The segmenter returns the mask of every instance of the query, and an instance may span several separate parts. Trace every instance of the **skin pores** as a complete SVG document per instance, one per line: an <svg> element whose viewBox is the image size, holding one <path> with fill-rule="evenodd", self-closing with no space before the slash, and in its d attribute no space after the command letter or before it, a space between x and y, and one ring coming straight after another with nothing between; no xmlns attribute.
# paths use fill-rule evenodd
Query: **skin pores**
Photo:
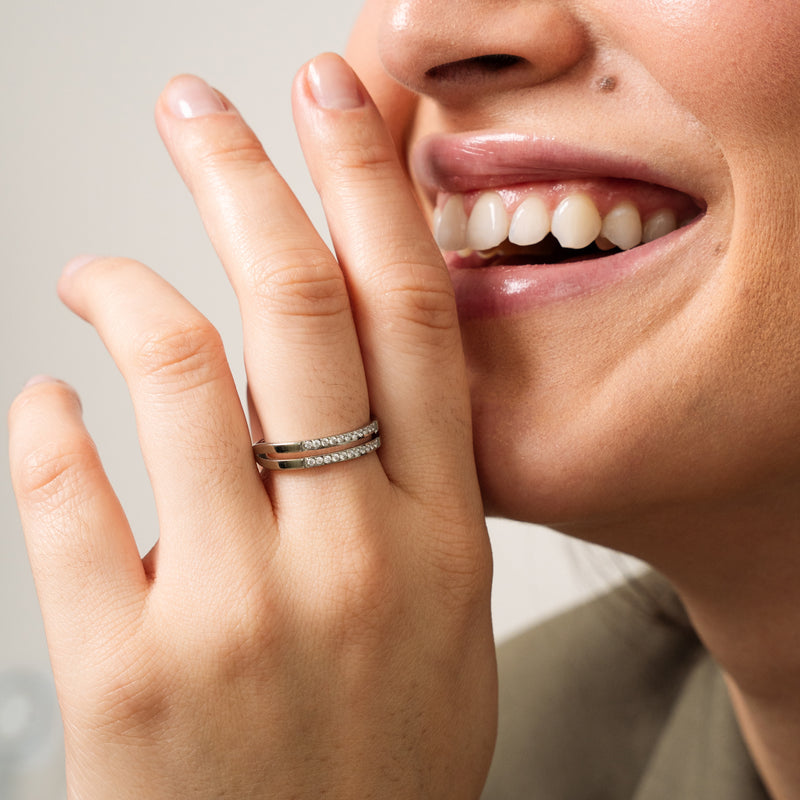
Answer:
<svg viewBox="0 0 800 800"><path fill-rule="evenodd" d="M462 334L470 368L476 456L489 511L545 523L624 548L626 525L638 528L678 507L699 525L711 514L737 516L737 504L763 504L764 519L795 511L790 498L799 494L786 475L797 475L800 454L800 288L797 176L800 172L800 8L791 0L753 4L743 0L639 3L635 0L530 1L510 7L487 0L368 0L348 53L384 113L398 142L412 162L421 141L432 135L487 136L502 154L504 136L549 142L562 153L574 153L580 174L599 172L607 157L638 165L659 182L697 199L704 213L691 225L645 251L633 250L618 274L576 292L558 292L560 276L606 269L601 259L586 267L539 268L550 282L546 301L462 320ZM432 222L437 195L418 182L421 202ZM472 293L488 292L491 280L471 273ZM552 182L569 177L569 164L558 163Z"/></svg>

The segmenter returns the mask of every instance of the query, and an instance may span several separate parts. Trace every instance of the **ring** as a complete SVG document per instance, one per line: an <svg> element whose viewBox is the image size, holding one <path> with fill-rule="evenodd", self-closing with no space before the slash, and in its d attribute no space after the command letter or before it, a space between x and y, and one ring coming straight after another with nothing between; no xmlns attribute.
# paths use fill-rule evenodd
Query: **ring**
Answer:
<svg viewBox="0 0 800 800"><path fill-rule="evenodd" d="M292 442L278 443L269 443L262 441L253 444L253 451L258 464L267 469L278 470L288 470L305 469L352 460L373 452L381 446L381 440L378 434L379 426L376 419L366 425L348 432Z"/></svg>

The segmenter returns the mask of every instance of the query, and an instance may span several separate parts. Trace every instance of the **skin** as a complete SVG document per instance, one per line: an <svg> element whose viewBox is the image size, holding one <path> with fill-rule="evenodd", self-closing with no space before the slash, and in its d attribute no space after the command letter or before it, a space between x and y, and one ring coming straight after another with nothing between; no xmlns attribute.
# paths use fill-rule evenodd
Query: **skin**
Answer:
<svg viewBox="0 0 800 800"><path fill-rule="evenodd" d="M477 461L484 499L490 512L548 524L562 531L635 554L658 566L677 586L707 644L730 675L731 690L753 751L775 797L794 797L800 785L796 754L800 649L792 632L797 630L800 498L800 349L797 180L800 131L800 8L789 0L764 3L586 1L519 4L505 14L492 2L440 2L368 2L348 53L383 108L403 109L388 118L403 153L428 133L488 130L568 137L579 129L581 142L635 156L705 199L708 210L687 251L667 254L661 271L511 318L462 322L470 379ZM500 73L451 68L448 80L430 78L430 68L496 52L523 57L523 65Z"/></svg>
<svg viewBox="0 0 800 800"><path fill-rule="evenodd" d="M332 468L260 478L253 463L250 434L216 333L197 311L142 264L105 257L67 266L58 288L66 304L96 327L129 383L159 513L160 544L142 561L83 424L76 396L64 383L43 378L26 388L10 411L12 472L45 621L65 727L70 798L287 797L478 798L494 747L496 683L489 606L491 567L482 509L536 521L643 556L672 578L709 648L725 669L748 743L775 798L786 800L800 793L795 743L800 735L800 647L789 634L800 627L797 526L800 517L799 244L795 195L800 117L800 11L792 1L752 2L525 1L509 8L489 0L368 0L348 52L364 86L333 56L300 71L292 93L298 134L328 217L336 252L328 252L232 103L187 76L172 81L157 104L156 122L240 299L255 438L280 441L353 428L376 415L386 442L378 453ZM426 133L483 129L591 132L598 144L629 152L696 188L709 207L686 252L672 250L657 269L592 294L509 318L465 322L460 328L448 274L429 232L430 208L408 186L406 153ZM464 58L508 52L524 60L511 71L463 70ZM452 63L445 80L426 73ZM203 448L202 464L185 456Z"/></svg>

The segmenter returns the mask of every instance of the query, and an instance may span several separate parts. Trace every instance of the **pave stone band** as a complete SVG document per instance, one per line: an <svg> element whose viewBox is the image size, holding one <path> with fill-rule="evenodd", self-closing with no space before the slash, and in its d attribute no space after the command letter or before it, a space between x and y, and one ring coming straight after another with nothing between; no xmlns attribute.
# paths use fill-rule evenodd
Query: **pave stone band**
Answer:
<svg viewBox="0 0 800 800"><path fill-rule="evenodd" d="M275 443L257 442L252 446L258 464L265 468L275 470L305 469L352 460L377 450L382 443L378 434L379 427L377 420L372 420L369 424L357 429L343 433L317 438L284 443ZM300 457L280 457L288 454L307 454Z"/></svg>

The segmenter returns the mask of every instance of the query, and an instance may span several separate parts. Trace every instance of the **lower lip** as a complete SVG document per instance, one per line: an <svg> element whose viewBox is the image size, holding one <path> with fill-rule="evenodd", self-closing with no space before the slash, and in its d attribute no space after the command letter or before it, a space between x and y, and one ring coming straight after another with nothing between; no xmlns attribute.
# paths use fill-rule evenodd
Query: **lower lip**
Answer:
<svg viewBox="0 0 800 800"><path fill-rule="evenodd" d="M455 257L448 259L448 266L453 283L460 318L465 319L507 316L526 312L543 306L596 292L630 278L643 270L649 272L667 261L673 262L670 251L691 234L699 222L699 218L688 225L654 241L623 252L587 260L550 265L497 266L466 268L459 266L462 260Z"/></svg>

